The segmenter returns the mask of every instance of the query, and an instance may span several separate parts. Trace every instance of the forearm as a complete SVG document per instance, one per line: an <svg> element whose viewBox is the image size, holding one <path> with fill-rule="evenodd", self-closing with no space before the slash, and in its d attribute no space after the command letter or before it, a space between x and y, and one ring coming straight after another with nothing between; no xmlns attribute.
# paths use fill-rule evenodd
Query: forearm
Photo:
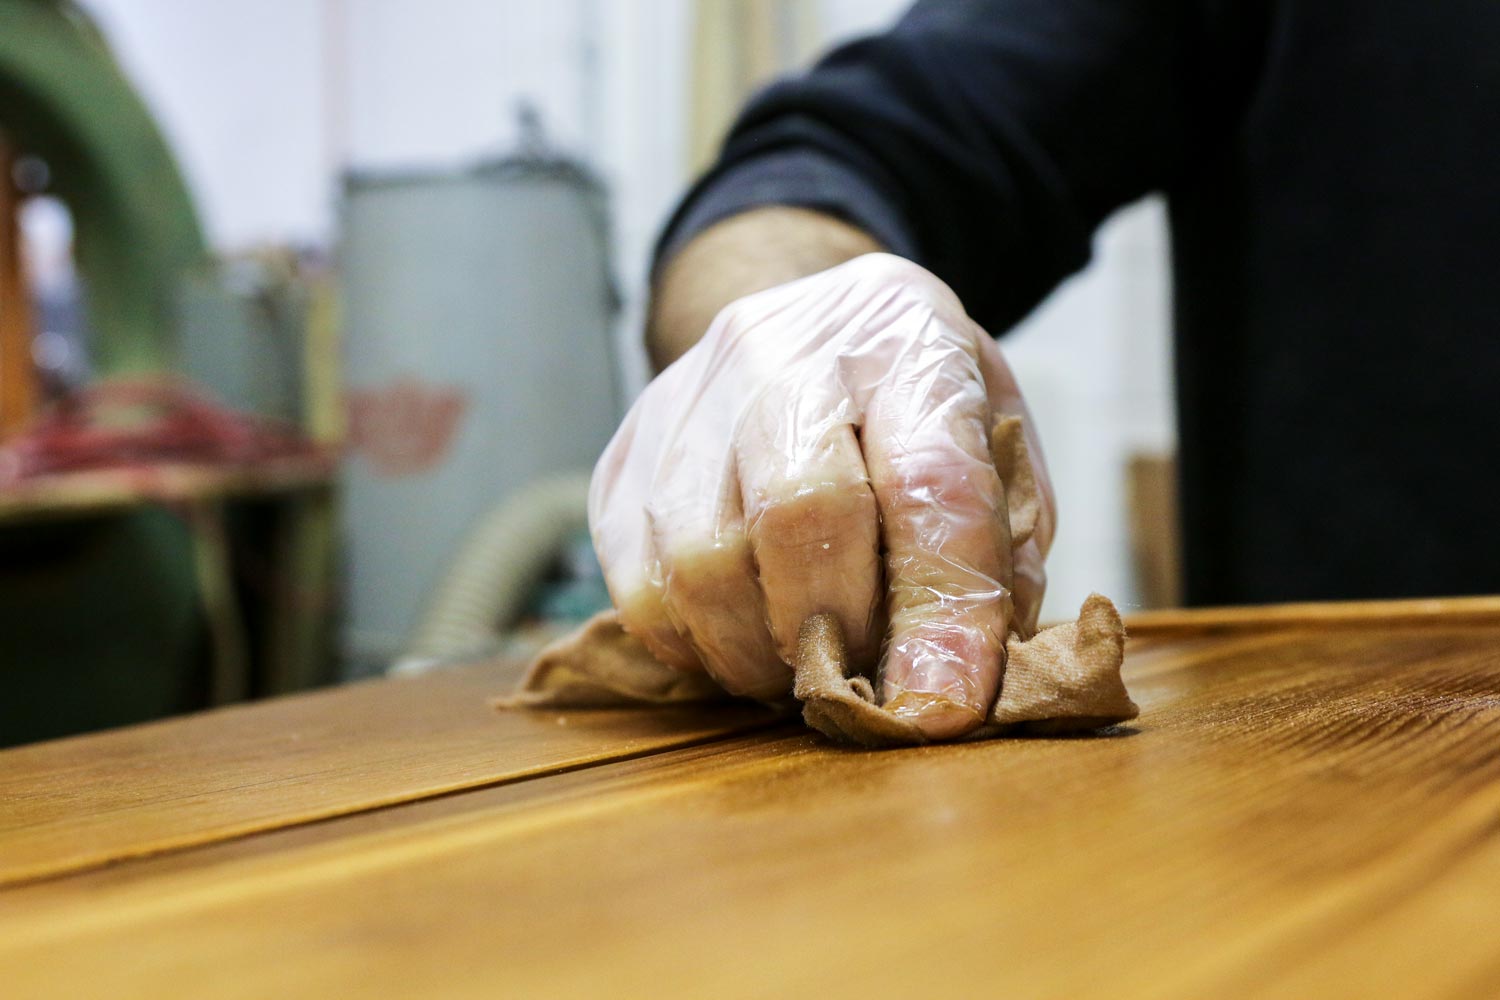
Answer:
<svg viewBox="0 0 1500 1000"><path fill-rule="evenodd" d="M647 345L654 369L660 371L695 344L721 308L743 296L821 271L858 256L884 249L875 239L862 230L827 214L780 206L755 209L720 221L690 240L662 269L654 289L648 316Z"/></svg>

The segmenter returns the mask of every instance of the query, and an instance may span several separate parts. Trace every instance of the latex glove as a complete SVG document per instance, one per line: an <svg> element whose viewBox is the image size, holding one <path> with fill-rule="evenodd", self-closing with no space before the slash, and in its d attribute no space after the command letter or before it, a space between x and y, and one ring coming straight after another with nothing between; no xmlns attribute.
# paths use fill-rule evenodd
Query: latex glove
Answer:
<svg viewBox="0 0 1500 1000"><path fill-rule="evenodd" d="M788 695L799 629L809 615L829 611L841 622L853 663L868 673L882 653L880 701L936 739L977 727L996 698L1007 631L1032 632L1045 583L1042 562L1053 535L1055 505L1034 437L1028 440L1042 507L1032 538L1013 553L1003 490L990 455L990 431L1000 414L1025 414L1019 387L994 342L964 312L954 293L929 272L902 258L872 253L815 275L740 299L722 310L700 342L647 386L595 467L588 512L595 546L622 624L665 663L683 670L705 670L730 692L768 699Z"/></svg>

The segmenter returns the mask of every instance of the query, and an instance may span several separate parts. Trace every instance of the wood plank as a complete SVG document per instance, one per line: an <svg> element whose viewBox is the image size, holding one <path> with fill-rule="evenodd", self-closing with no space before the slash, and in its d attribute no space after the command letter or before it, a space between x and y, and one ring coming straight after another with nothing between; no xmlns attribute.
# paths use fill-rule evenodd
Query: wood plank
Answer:
<svg viewBox="0 0 1500 1000"><path fill-rule="evenodd" d="M1500 926L1492 917L1500 835L1500 629L1386 628L1152 644L1128 665L1142 716L1133 730L1108 739L1014 740L875 753L831 748L813 736L782 730L419 803L11 890L0 896L0 976L14 997L81 994L106 981L113 996L158 996L191 983L195 997L436 995L867 996L887 995L1128 996L1489 996L1500 982Z"/></svg>
<svg viewBox="0 0 1500 1000"><path fill-rule="evenodd" d="M562 713L495 712L487 701L515 684L517 665L497 663L438 672L421 678L369 682L0 752L0 885L51 876L146 855L480 786L521 779L692 743L766 724L774 716L754 705L723 709Z"/></svg>
<svg viewBox="0 0 1500 1000"><path fill-rule="evenodd" d="M1136 612L1124 618L1130 635L1139 638L1162 636L1175 640L1190 635L1210 635L1292 629L1346 629L1475 626L1500 626L1500 595L1367 601L1294 603L1274 605L1178 609Z"/></svg>
<svg viewBox="0 0 1500 1000"><path fill-rule="evenodd" d="M324 489L333 481L334 465L331 455L277 457L245 466L221 466L172 462L50 473L17 481L0 490L0 522L51 519L106 512L149 504L180 504L257 497Z"/></svg>

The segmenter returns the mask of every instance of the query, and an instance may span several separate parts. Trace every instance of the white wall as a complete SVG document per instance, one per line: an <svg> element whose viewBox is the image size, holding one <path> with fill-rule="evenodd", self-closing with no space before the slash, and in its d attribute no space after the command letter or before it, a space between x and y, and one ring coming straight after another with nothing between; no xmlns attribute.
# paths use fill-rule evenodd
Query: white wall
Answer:
<svg viewBox="0 0 1500 1000"><path fill-rule="evenodd" d="M339 173L345 165L365 169L450 168L510 150L515 138L515 105L523 98L537 105L555 144L592 162L612 189L618 269L626 295L622 350L632 385L645 383L645 361L629 322L639 316L644 263L656 229L685 183L683 161L689 5L683 0L217 0L85 0L153 110L182 162L212 242L221 249L240 249L267 241L325 244L331 239Z"/></svg>
<svg viewBox="0 0 1500 1000"><path fill-rule="evenodd" d="M337 173L345 163L365 168L453 167L506 149L514 137L512 107L524 95L539 106L557 144L595 163L613 190L618 270L628 297L622 335L629 373L638 385L645 372L636 338L646 257L657 228L687 179L683 174L690 6L683 0L218 0L87 0L156 113L184 165L213 242L226 250L268 241L325 243L331 238ZM1131 448L1168 446L1172 441L1163 230L1159 206L1147 205L1122 214L1099 235L1097 260L1003 342L1034 408L1059 494L1061 530L1052 561L1047 616L1070 617L1091 589L1134 603L1123 508L1123 464ZM878 28L903 8L902 0L820 0L820 13L830 41Z"/></svg>
<svg viewBox="0 0 1500 1000"><path fill-rule="evenodd" d="M184 169L212 241L224 248L270 241L308 241L325 239L331 222L328 195L329 152L322 120L324 105L321 4L304 0L212 0L88 0L86 7L100 21L118 57L152 107Z"/></svg>

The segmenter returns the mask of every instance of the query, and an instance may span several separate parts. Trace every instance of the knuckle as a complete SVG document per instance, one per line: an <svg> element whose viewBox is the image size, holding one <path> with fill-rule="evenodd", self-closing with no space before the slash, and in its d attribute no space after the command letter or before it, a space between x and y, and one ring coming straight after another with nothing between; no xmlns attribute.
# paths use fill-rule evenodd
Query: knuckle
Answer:
<svg viewBox="0 0 1500 1000"><path fill-rule="evenodd" d="M753 560L741 533L725 531L715 535L675 535L658 545L667 604L679 610L721 609L738 603L754 579Z"/></svg>
<svg viewBox="0 0 1500 1000"><path fill-rule="evenodd" d="M906 516L928 514L955 520L967 515L992 515L999 509L1000 491L998 478L992 468L955 446L941 451L930 451L915 455L893 457L889 464L889 485L881 507L886 516Z"/></svg>
<svg viewBox="0 0 1500 1000"><path fill-rule="evenodd" d="M842 547L851 536L858 537L861 526L875 524L876 504L868 483L861 479L842 482L823 482L786 494L778 491L747 503L747 517L758 547L773 546L786 549Z"/></svg>

